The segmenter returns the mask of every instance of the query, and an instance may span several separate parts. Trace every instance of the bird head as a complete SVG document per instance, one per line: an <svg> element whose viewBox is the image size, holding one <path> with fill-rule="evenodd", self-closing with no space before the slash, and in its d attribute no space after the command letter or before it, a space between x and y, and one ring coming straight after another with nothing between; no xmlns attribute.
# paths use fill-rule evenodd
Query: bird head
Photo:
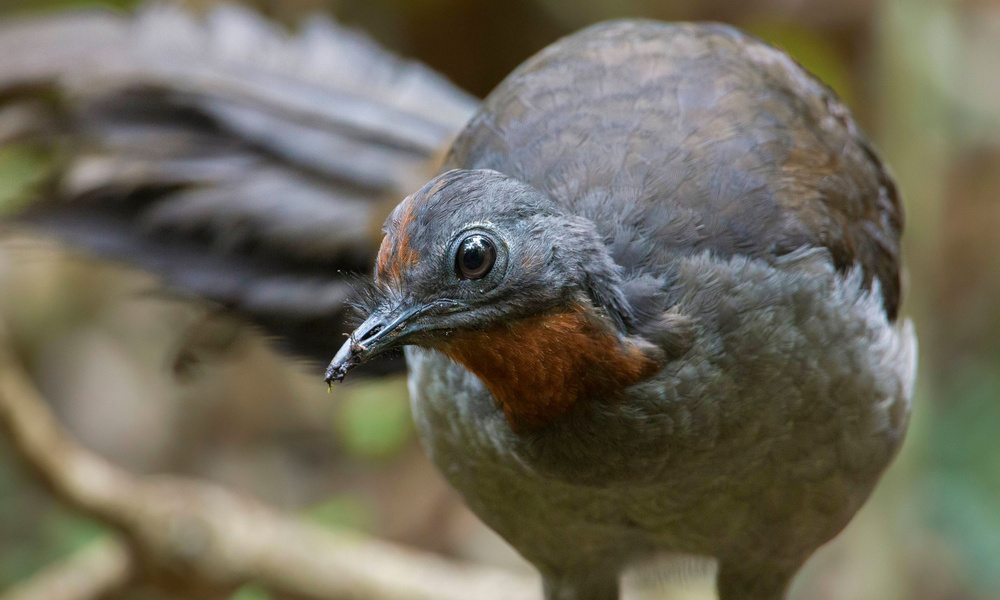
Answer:
<svg viewBox="0 0 1000 600"><path fill-rule="evenodd" d="M514 425L540 425L565 412L582 397L616 388L650 373L655 364L649 349L628 336L629 307L621 288L621 274L591 221L565 212L540 191L513 178L492 170L453 170L438 176L405 200L388 217L375 269L374 286L364 309L366 318L340 349L326 371L327 383L342 380L350 369L390 349L410 344L438 350L472 370L490 389Z"/></svg>

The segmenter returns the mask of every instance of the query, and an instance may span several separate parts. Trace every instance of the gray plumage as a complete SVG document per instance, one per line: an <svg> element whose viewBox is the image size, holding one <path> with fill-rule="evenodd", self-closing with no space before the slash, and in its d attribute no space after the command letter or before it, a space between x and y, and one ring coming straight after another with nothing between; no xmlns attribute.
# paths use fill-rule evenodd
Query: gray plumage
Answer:
<svg viewBox="0 0 1000 600"><path fill-rule="evenodd" d="M544 431L521 435L513 433L482 381L434 350L407 347L413 412L424 446L450 482L462 492L470 507L541 570L553 599L615 598L622 569L648 558L680 559L692 553L720 559L720 592L722 600L773 600L781 597L791 577L815 549L838 533L863 503L900 444L907 425L917 349L911 325L896 328L886 321L878 296L861 290L861 271L837 276L825 251L811 249L773 265L745 258L722 259L702 254L678 260L678 284L685 287L676 310L697 319L696 344L657 375L623 392L626 402L594 402Z"/></svg>
<svg viewBox="0 0 1000 600"><path fill-rule="evenodd" d="M406 343L413 410L422 441L435 462L478 514L541 570L549 600L616 599L621 573L632 564L696 555L716 558L721 600L777 600L810 554L840 531L864 502L901 443L908 420L917 352L911 325L898 325L900 206L891 178L839 99L785 55L733 29L718 25L671 25L630 21L599 25L556 43L523 64L489 96L453 145L444 173L402 203L388 220L370 318L336 357L327 374L335 379L382 348ZM567 316L580 308L602 324L587 335L613 335L622 357L640 353L659 364L652 376L622 382L596 346L551 344L539 359L533 339L562 335ZM456 242L479 231L499 246L493 271L475 282L456 277ZM574 384L545 372L558 371L584 351L599 361L571 371L589 382L566 411L554 409L548 387ZM403 325L390 325L381 313L408 315Z"/></svg>
<svg viewBox="0 0 1000 600"><path fill-rule="evenodd" d="M895 317L899 300L899 237L903 219L895 185L840 99L786 55L733 28L714 24L666 25L653 22L629 21L602 24L557 42L520 66L488 98L454 145L448 164L466 169L491 168L529 184L595 222L615 261L629 274L663 278L674 255L711 251L723 256L771 257L786 254L806 245L827 247L841 272L859 263L868 278L879 277L889 317Z"/></svg>
<svg viewBox="0 0 1000 600"><path fill-rule="evenodd" d="M158 271L173 285L242 311L308 354L331 347L347 288L335 269L375 261L375 282L366 301L366 320L337 353L326 374L330 382L387 349L406 345L413 413L426 451L472 508L542 572L548 600L617 599L621 573L632 565L696 555L717 559L721 600L777 600L804 561L851 520L893 457L907 428L917 348L910 323L898 323L902 211L892 179L840 100L787 56L727 26L629 21L599 25L557 42L518 68L479 106L420 67L406 65L328 23L288 40L250 16L228 10L201 26L170 11L136 20L73 20L0 32L0 50L15 44L46 48L66 27L110 27L118 42L86 51L110 64L73 74L67 64L42 58L0 71L0 86L25 92L4 113L21 136L48 130L98 152L72 151L57 188L73 202L41 205L28 216L71 241ZM469 117L438 174L391 213L379 251L361 231L384 196L407 191L413 174L435 168L440 149ZM53 110L19 85L49 85L64 95L55 108L71 125L46 122ZM155 44L142 33L161 26L187 33ZM174 60L180 50L217 61Z"/></svg>

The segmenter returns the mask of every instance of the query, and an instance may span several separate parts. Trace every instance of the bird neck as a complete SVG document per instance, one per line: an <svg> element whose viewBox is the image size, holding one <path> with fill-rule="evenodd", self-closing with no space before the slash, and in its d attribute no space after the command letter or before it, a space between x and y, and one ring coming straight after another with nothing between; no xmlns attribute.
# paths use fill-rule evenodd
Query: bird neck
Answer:
<svg viewBox="0 0 1000 600"><path fill-rule="evenodd" d="M489 388L514 431L542 428L565 415L580 402L592 398L608 398L616 396L618 391L656 372L658 363L605 324L589 307L575 305L570 310L533 316L509 325L502 325L487 330L456 332L439 349L475 374Z"/></svg>

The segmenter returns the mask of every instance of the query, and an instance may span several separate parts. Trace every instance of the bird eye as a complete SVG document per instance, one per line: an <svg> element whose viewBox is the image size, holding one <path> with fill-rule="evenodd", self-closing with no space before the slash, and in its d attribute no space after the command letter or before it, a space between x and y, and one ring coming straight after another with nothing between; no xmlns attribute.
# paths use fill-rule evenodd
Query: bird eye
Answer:
<svg viewBox="0 0 1000 600"><path fill-rule="evenodd" d="M455 263L456 273L460 279L471 280L480 279L486 276L494 265L496 258L496 248L492 241L487 237L481 234L475 234L464 239L459 246L456 254Z"/></svg>

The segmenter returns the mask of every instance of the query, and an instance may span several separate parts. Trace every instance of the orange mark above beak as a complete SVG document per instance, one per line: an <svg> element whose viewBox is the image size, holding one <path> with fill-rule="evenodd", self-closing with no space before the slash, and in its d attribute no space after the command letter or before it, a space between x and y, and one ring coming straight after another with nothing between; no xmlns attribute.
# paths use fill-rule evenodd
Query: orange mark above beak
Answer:
<svg viewBox="0 0 1000 600"><path fill-rule="evenodd" d="M410 240L411 234L410 227L414 220L414 213L412 201L407 200L404 212L382 241L378 254L376 268L376 277L383 281L399 282L405 269L414 265L419 261L419 254L411 247Z"/></svg>

